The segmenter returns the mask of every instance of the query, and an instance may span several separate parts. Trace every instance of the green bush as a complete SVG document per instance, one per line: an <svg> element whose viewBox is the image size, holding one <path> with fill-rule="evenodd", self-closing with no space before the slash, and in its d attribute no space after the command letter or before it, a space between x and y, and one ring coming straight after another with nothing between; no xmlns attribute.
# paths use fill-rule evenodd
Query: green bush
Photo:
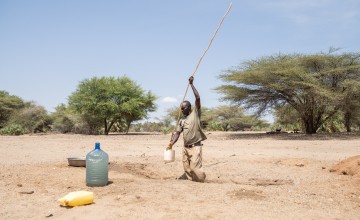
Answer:
<svg viewBox="0 0 360 220"><path fill-rule="evenodd" d="M222 128L221 122L215 121L209 121L207 127L205 128L209 131L224 131L223 126Z"/></svg>
<svg viewBox="0 0 360 220"><path fill-rule="evenodd" d="M23 135L25 133L25 129L20 125L18 124L10 124L8 125L2 129L0 130L0 134L5 135Z"/></svg>
<svg viewBox="0 0 360 220"><path fill-rule="evenodd" d="M174 126L164 127L166 126L162 127L161 131L163 134L167 134L171 133L174 129Z"/></svg>
<svg viewBox="0 0 360 220"><path fill-rule="evenodd" d="M55 119L52 125L53 131L63 133L67 133L72 132L73 128L74 128L74 124L69 117L63 117L61 118L59 117Z"/></svg>
<svg viewBox="0 0 360 220"><path fill-rule="evenodd" d="M44 107L35 105L36 104L32 104L27 107L15 112L11 115L11 119L9 120L9 124L17 124L22 126L26 132L27 133L37 133L46 132L50 130L50 126L52 122L50 116L48 116L47 112Z"/></svg>

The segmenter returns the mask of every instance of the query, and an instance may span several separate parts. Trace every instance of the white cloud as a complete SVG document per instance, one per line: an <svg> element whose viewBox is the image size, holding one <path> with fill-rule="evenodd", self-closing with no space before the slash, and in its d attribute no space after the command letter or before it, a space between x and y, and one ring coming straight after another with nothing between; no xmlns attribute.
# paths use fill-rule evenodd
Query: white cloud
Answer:
<svg viewBox="0 0 360 220"><path fill-rule="evenodd" d="M308 16L301 14L297 14L299 15L288 16L297 24L307 24L311 22L312 20L313 19L309 16Z"/></svg>
<svg viewBox="0 0 360 220"><path fill-rule="evenodd" d="M160 101L167 103L176 103L177 101L177 99L173 97L166 97L164 98Z"/></svg>

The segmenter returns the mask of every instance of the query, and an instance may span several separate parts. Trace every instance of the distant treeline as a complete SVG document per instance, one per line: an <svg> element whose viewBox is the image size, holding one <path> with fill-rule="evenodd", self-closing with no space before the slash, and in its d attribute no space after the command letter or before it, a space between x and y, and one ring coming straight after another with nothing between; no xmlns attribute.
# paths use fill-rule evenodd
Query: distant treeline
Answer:
<svg viewBox="0 0 360 220"><path fill-rule="evenodd" d="M231 104L210 108L202 108L202 122L205 130L215 131L269 130L303 132L310 135L319 132L345 132L358 131L360 127L360 53L340 53L335 49L330 49L328 53L322 53L310 55L298 54L280 54L273 56L268 56L244 62L237 67L225 71L218 76L225 83L214 90L222 94L222 100ZM145 120L150 112L156 111L157 107L155 103L156 97L152 92L143 90L140 86L128 77L96 77L80 82L76 90L68 98L68 103L58 105L53 113L48 113L45 108L32 102L25 102L22 98L10 94L6 91L0 91L0 133L7 135L19 135L27 133L50 132L92 134L108 134L112 132L126 132L133 131L170 133L173 129L178 118L178 107L168 109L167 115L155 122L138 122ZM272 111L276 121L271 125L265 121L259 119L261 115ZM251 115L245 114L246 110L255 114Z"/></svg>

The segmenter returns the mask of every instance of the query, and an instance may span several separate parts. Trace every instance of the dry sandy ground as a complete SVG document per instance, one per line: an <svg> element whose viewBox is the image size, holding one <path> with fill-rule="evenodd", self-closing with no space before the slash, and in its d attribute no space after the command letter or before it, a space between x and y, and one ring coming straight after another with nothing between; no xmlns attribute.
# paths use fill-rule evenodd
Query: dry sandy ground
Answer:
<svg viewBox="0 0 360 220"><path fill-rule="evenodd" d="M360 156L352 160L352 171L340 170L346 166L336 164L347 159L360 154L360 135L324 136L305 136L301 134L284 134L278 135L238 133L208 133L208 140L204 141L203 162L207 177L206 184L177 179L182 173L180 140L175 148L176 152L176 162L163 164L163 150L169 140L170 135L154 134L112 135L106 136L60 135L53 134L49 135L0 136L0 219L190 219L360 219ZM85 168L68 166L66 157L83 157L92 150L96 141L100 141L102 149L108 153L110 159L109 174L110 184L104 187L87 187L85 183ZM60 206L57 200L71 191L86 190L94 192L94 204L69 208Z"/></svg>

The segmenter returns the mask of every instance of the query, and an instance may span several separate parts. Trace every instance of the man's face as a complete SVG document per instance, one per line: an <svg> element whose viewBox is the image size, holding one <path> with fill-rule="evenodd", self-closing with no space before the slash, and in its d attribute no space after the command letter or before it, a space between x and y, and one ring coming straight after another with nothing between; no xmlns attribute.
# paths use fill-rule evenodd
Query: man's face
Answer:
<svg viewBox="0 0 360 220"><path fill-rule="evenodd" d="M187 116L188 115L190 114L191 110L191 104L190 106L187 102L183 102L181 106L181 110L183 114Z"/></svg>

